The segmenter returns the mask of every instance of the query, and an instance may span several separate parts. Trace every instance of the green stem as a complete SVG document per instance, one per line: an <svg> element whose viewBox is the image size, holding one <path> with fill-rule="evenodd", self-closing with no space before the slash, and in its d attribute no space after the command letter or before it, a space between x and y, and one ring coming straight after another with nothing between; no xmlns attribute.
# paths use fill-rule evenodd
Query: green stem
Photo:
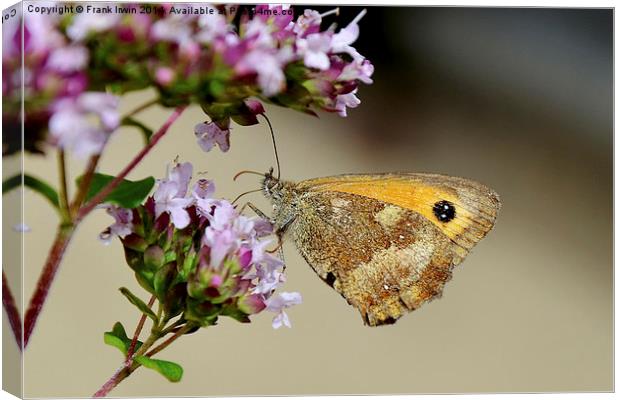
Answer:
<svg viewBox="0 0 620 400"><path fill-rule="evenodd" d="M163 311L163 307L161 303L159 303L158 306L157 317L158 321L161 321L161 319ZM162 324L166 325L164 324L168 321L167 320Z"/></svg>
<svg viewBox="0 0 620 400"><path fill-rule="evenodd" d="M131 359L132 361L135 357L139 356L144 355L149 348L160 338L160 332L158 331L153 331L151 334L140 348L134 354Z"/></svg>
<svg viewBox="0 0 620 400"><path fill-rule="evenodd" d="M71 213L72 217L76 215L80 207L84 201L87 195L90 185L92 181L98 165L101 155L102 154L96 154L90 158L89 162L83 176L82 180L75 197L73 202L71 205Z"/></svg>
<svg viewBox="0 0 620 400"><path fill-rule="evenodd" d="M182 318L179 319L172 324L163 330L162 331L162 337L175 330L176 328L177 330L179 326L186 322L187 321Z"/></svg>
<svg viewBox="0 0 620 400"><path fill-rule="evenodd" d="M71 221L71 214L69 208L69 204L67 186L66 160L65 155L65 151L61 149L58 153L59 181L60 191L60 198L59 205L63 222L67 223L67 222Z"/></svg>
<svg viewBox="0 0 620 400"><path fill-rule="evenodd" d="M120 119L121 121L126 118L131 117L136 114L148 108L153 105L157 104L159 102L159 98L155 98L153 99L148 101L142 104L126 114Z"/></svg>

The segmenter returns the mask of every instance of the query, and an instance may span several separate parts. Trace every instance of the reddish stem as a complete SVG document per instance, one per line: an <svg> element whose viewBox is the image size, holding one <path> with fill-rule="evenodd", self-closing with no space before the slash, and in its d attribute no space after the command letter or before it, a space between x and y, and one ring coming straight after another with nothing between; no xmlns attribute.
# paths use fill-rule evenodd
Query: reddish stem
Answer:
<svg viewBox="0 0 620 400"><path fill-rule="evenodd" d="M24 324L24 348L28 345L29 339L45 301L54 278L66 249L75 230L75 226L61 226L57 232L56 237L36 286L36 289L31 299L25 315Z"/></svg>
<svg viewBox="0 0 620 400"><path fill-rule="evenodd" d="M101 154L98 154L91 157L82 179L80 186L74 200L71 204L69 208L69 213L71 217L76 214L78 209L83 203L93 179Z"/></svg>
<svg viewBox="0 0 620 400"><path fill-rule="evenodd" d="M97 398L104 397L123 380L129 376L140 364L133 364L133 366L129 367L124 366L118 369L104 384L99 390L93 394L92 398Z"/></svg>
<svg viewBox="0 0 620 400"><path fill-rule="evenodd" d="M129 360L133 363L128 366L125 365L117 370L103 385L93 396L94 398L99 397L105 397L114 388L140 366L138 362L133 362L133 357ZM147 353L146 354L146 358L156 354L193 328L192 324L188 323L180 328L176 333L158 346ZM155 342L146 341L148 342L144 344L145 348L141 347L137 354L144 353L142 352Z"/></svg>
<svg viewBox="0 0 620 400"><path fill-rule="evenodd" d="M132 357L140 334L147 317L146 314L142 314L133 336L132 342L131 342L127 352L126 361L128 367L131 363ZM153 295L149 300L148 307L151 308L157 296Z"/></svg>
<svg viewBox="0 0 620 400"><path fill-rule="evenodd" d="M115 188L119 185L122 181L150 151L161 138L166 134L172 123L176 121L186 107L187 106L181 106L176 108L172 114L160 128L152 137L148 145L143 148L115 179L103 188L97 195L92 198L90 202L82 207L76 215L72 225L60 227L46 261L45 265L37 283L36 289L31 299L25 316L24 325L24 349L27 345L30 337L46 299L55 276L65 251L77 226L81 220L101 202Z"/></svg>
<svg viewBox="0 0 620 400"><path fill-rule="evenodd" d="M7 314L9 322L20 351L22 351L22 323L20 315L13 296L8 285L8 281L4 271L2 273L2 297L3 305Z"/></svg>
<svg viewBox="0 0 620 400"><path fill-rule="evenodd" d="M151 357L164 349L181 336L187 333L194 326L188 323L175 332L173 336L170 337L155 348L150 351L146 354L147 357Z"/></svg>
<svg viewBox="0 0 620 400"><path fill-rule="evenodd" d="M169 128L178 118L187 106L181 106L176 108L174 112L152 137L147 146L145 146L123 170L105 187L85 205L80 209L76 218L78 222L83 218L108 196L124 179L135 167L150 151L167 132Z"/></svg>

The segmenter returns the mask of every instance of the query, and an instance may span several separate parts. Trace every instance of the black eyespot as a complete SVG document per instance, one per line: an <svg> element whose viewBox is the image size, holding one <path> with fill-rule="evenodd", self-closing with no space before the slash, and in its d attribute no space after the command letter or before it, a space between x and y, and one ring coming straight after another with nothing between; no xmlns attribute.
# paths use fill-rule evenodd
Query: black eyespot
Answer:
<svg viewBox="0 0 620 400"><path fill-rule="evenodd" d="M378 322L379 325L390 325L396 323L397 320L395 318L391 317L387 317L387 318Z"/></svg>
<svg viewBox="0 0 620 400"><path fill-rule="evenodd" d="M335 275L331 272L328 272L324 280L329 286L333 288L334 282L335 284L336 279Z"/></svg>
<svg viewBox="0 0 620 400"><path fill-rule="evenodd" d="M434 204L433 208L433 212L439 221L444 222L448 222L454 219L456 215L456 211L454 205L450 202L446 200L441 200Z"/></svg>

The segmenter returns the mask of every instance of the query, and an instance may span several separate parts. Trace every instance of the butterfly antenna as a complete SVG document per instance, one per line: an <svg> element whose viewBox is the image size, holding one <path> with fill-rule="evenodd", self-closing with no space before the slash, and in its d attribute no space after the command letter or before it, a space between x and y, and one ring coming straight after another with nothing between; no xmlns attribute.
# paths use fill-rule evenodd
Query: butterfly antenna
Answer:
<svg viewBox="0 0 620 400"><path fill-rule="evenodd" d="M277 168L277 178L279 181L280 177L280 166L276 143L274 131L271 123L268 117L264 114L259 114L261 115L265 118L269 127L272 139Z"/></svg>
<svg viewBox="0 0 620 400"><path fill-rule="evenodd" d="M256 171L250 170L243 170L239 172L233 177L233 181L237 181L236 180L240 175L248 173L251 174L253 174L261 176L265 176L265 174Z"/></svg>
<svg viewBox="0 0 620 400"><path fill-rule="evenodd" d="M262 191L262 187L261 189L257 189L248 191L241 194L234 199L234 200L230 203L234 205L242 196L252 193Z"/></svg>

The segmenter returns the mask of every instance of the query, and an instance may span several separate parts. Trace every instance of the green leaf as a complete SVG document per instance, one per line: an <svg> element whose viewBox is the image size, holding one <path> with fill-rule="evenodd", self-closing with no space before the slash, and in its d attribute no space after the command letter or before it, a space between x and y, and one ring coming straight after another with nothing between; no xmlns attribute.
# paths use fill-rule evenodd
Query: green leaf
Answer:
<svg viewBox="0 0 620 400"><path fill-rule="evenodd" d="M113 327L112 331L104 333L104 343L115 347L121 351L126 356L132 341L131 339L127 337L125 330L123 326L119 321ZM134 351L138 350L142 344L142 341L137 341L135 346Z"/></svg>
<svg viewBox="0 0 620 400"><path fill-rule="evenodd" d="M180 282L173 286L166 292L163 304L162 302L166 318L171 318L175 317L183 312L185 308L187 295L187 282Z"/></svg>
<svg viewBox="0 0 620 400"><path fill-rule="evenodd" d="M145 143L146 144L148 144L152 135L153 135L153 130L139 121L133 118L129 117L125 117L121 122L121 125L125 126L129 126L138 128L142 133L144 137Z"/></svg>
<svg viewBox="0 0 620 400"><path fill-rule="evenodd" d="M117 322L113 327L112 331L104 333L104 343L112 346L118 348L125 356L128 350L129 344L126 343L127 337L124 328L120 322Z"/></svg>
<svg viewBox="0 0 620 400"><path fill-rule="evenodd" d="M209 82L209 88L211 93L215 98L219 98L220 97L224 94L226 90L226 86L225 83L219 80L213 80Z"/></svg>
<svg viewBox="0 0 620 400"><path fill-rule="evenodd" d="M110 193L106 196L102 202L112 203L125 208L134 208L138 206L142 203L153 187L156 180L152 177L148 177L139 181L124 180ZM105 174L95 173L86 196L86 201L90 200L106 186L116 178ZM83 176L81 176L76 179L77 186L81 185Z"/></svg>
<svg viewBox="0 0 620 400"><path fill-rule="evenodd" d="M158 319L154 312L149 308L147 304L143 302L143 301L133 294L125 287L122 287L119 289L124 296L144 314L145 314L155 322L157 323Z"/></svg>
<svg viewBox="0 0 620 400"><path fill-rule="evenodd" d="M126 355L128 350L128 346L124 341L110 333L111 332L105 332L104 335L104 343L117 348L118 349L124 354L122 355Z"/></svg>
<svg viewBox="0 0 620 400"><path fill-rule="evenodd" d="M291 63L285 68L285 75L291 80L300 82L306 80L308 75L308 68L301 62L297 62Z"/></svg>
<svg viewBox="0 0 620 400"><path fill-rule="evenodd" d="M213 326L217 323L219 313L221 310L221 306L215 305L188 297L186 301L187 305L183 315L184 319L194 322L203 327Z"/></svg>
<svg viewBox="0 0 620 400"><path fill-rule="evenodd" d="M221 311L221 315L224 315L232 318L238 321L243 323L247 323L251 322L248 315L234 306L224 306Z"/></svg>
<svg viewBox="0 0 620 400"><path fill-rule="evenodd" d="M116 336L123 339L123 340L127 340L128 338L125 331L124 327L121 322L116 322L113 328L111 333L112 333Z"/></svg>
<svg viewBox="0 0 620 400"><path fill-rule="evenodd" d="M24 174L24 185L45 197L57 210L59 207L59 197L55 189L43 181L30 175ZM14 189L21 187L22 179L21 173L6 179L2 184L2 193L4 194Z"/></svg>
<svg viewBox="0 0 620 400"><path fill-rule="evenodd" d="M154 294L153 282L154 272L145 269L141 269L136 271L135 275L136 279L140 285L147 291L152 294Z"/></svg>
<svg viewBox="0 0 620 400"><path fill-rule="evenodd" d="M155 273L153 283L154 288L156 296L161 302L165 301L166 296L167 292L177 273L176 264L174 263L168 263L162 267Z"/></svg>
<svg viewBox="0 0 620 400"><path fill-rule="evenodd" d="M177 382L181 380L183 373L183 368L179 365L173 362L161 360L154 359L144 356L138 356L133 359L145 367L152 369L158 372L172 382Z"/></svg>
<svg viewBox="0 0 620 400"><path fill-rule="evenodd" d="M183 261L181 269L179 272L179 276L184 280L187 280L191 272L195 267L198 262L198 258L196 252L193 248L190 248Z"/></svg>

